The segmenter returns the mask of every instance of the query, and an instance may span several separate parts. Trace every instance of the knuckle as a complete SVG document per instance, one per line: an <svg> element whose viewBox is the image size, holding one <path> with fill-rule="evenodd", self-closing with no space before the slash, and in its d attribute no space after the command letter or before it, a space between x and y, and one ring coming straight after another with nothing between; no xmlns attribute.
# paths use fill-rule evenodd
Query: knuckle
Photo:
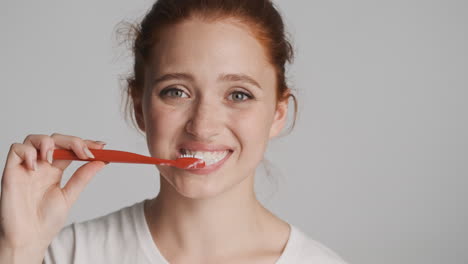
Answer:
<svg viewBox="0 0 468 264"><path fill-rule="evenodd" d="M47 135L39 134L31 134L27 135L23 143L35 141L34 140L41 142L42 142L42 141L44 137L48 137Z"/></svg>
<svg viewBox="0 0 468 264"><path fill-rule="evenodd" d="M17 142L13 143L12 143L10 147L10 149L12 149L16 148L20 145L23 145L20 143L15 143Z"/></svg>
<svg viewBox="0 0 468 264"><path fill-rule="evenodd" d="M55 133L51 134L51 136L52 138L60 136L64 136L62 134L58 133Z"/></svg>
<svg viewBox="0 0 468 264"><path fill-rule="evenodd" d="M26 136L23 142L24 143L28 141L31 141L35 136L35 134L30 134Z"/></svg>
<svg viewBox="0 0 468 264"><path fill-rule="evenodd" d="M77 137L73 137L75 136L71 137L71 145L77 147L81 147L82 144L83 146L83 140L81 138Z"/></svg>
<svg viewBox="0 0 468 264"><path fill-rule="evenodd" d="M47 147L54 146L55 144L55 142L53 138L49 136L48 137L47 135L42 138L42 142L41 146L45 146Z"/></svg>
<svg viewBox="0 0 468 264"><path fill-rule="evenodd" d="M10 147L10 153L11 151L15 151L19 150L19 148L24 144L19 143L15 143L17 142L13 143Z"/></svg>
<svg viewBox="0 0 468 264"><path fill-rule="evenodd" d="M24 153L29 156L33 156L31 157L36 158L37 154L37 149L32 146L25 146Z"/></svg>
<svg viewBox="0 0 468 264"><path fill-rule="evenodd" d="M37 151L35 147L31 145L24 144L18 143L13 143L11 146L10 151L14 152L19 156L24 159L25 159L28 157L36 158L37 154Z"/></svg>
<svg viewBox="0 0 468 264"><path fill-rule="evenodd" d="M46 140L48 137L48 135L36 135L38 143L38 147L41 148L43 147L46 142Z"/></svg>

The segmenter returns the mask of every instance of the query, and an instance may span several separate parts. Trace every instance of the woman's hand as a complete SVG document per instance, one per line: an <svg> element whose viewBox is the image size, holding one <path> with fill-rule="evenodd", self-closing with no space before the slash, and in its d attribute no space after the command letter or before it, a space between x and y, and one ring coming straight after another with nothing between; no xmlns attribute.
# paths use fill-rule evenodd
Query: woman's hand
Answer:
<svg viewBox="0 0 468 264"><path fill-rule="evenodd" d="M89 162L78 168L62 189L60 185L64 170L70 165L71 161L61 160L52 161L52 151L57 148L70 149L80 158L85 159L91 158L89 149L102 149L105 143L101 143L72 136L57 134L49 135L28 135L22 144L16 143L11 145L4 170L1 184L0 209L0 252L5 252L7 248L16 252L28 252L45 251L53 239L64 226L70 209L92 177L105 166L105 162L97 161Z"/></svg>

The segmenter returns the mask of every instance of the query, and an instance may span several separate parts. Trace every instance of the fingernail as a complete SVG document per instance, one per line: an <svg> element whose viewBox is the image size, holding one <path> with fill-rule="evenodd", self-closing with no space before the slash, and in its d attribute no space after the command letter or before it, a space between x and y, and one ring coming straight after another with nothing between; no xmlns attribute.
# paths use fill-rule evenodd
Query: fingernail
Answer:
<svg viewBox="0 0 468 264"><path fill-rule="evenodd" d="M34 161L33 164L33 170L36 171L37 171L37 161Z"/></svg>
<svg viewBox="0 0 468 264"><path fill-rule="evenodd" d="M47 160L51 165L53 161L53 150L49 150L47 153Z"/></svg>
<svg viewBox="0 0 468 264"><path fill-rule="evenodd" d="M95 143L103 145L106 145L108 143L101 141L95 141Z"/></svg>
<svg viewBox="0 0 468 264"><path fill-rule="evenodd" d="M87 148L89 147L85 147L83 148L85 153L88 157L93 159L95 158L91 151Z"/></svg>

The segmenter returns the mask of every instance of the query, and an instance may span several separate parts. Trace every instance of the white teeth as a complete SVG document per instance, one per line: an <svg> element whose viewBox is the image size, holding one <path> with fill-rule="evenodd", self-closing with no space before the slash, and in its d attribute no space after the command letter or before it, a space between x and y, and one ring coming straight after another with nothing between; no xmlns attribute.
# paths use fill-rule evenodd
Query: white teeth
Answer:
<svg viewBox="0 0 468 264"><path fill-rule="evenodd" d="M214 164L226 157L226 156L229 152L228 150L224 151L216 151L212 152L196 151L183 149L181 150L182 156L181 154L180 158L188 157L201 159L205 161L206 166Z"/></svg>

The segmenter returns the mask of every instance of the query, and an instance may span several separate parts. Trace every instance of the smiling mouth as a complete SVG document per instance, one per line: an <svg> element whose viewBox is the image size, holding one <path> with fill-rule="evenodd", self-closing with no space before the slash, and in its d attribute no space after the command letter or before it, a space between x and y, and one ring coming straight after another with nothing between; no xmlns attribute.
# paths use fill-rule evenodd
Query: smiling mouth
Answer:
<svg viewBox="0 0 468 264"><path fill-rule="evenodd" d="M228 154L233 151L227 149L222 151L200 151L184 149L180 149L180 154L179 158L182 158L187 157L201 159L205 162L205 166L209 166L217 163L224 159Z"/></svg>

